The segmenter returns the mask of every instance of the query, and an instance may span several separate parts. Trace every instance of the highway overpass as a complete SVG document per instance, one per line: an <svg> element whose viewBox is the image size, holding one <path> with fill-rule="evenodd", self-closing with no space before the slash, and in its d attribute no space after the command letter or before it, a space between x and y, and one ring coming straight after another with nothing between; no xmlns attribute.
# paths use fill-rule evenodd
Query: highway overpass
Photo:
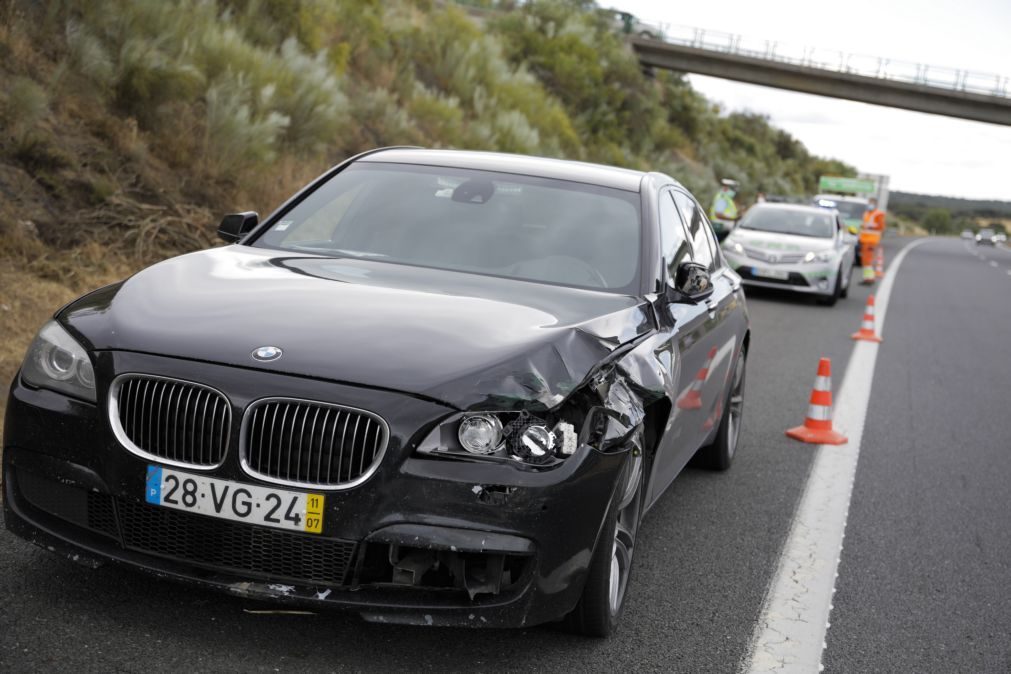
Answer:
<svg viewBox="0 0 1011 674"><path fill-rule="evenodd" d="M910 64L873 57L858 57L835 52L821 52L808 48L788 56L777 43L746 45L740 36L682 28L678 30L663 30L663 40L647 31L628 36L629 42L644 66L698 74L794 91L995 124L1011 126L1011 78L917 64Z"/></svg>

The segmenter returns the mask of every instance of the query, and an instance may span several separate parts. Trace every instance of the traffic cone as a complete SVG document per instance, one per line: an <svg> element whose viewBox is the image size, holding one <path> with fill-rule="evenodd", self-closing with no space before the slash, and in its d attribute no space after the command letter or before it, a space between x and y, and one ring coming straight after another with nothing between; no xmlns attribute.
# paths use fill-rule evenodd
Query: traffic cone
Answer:
<svg viewBox="0 0 1011 674"><path fill-rule="evenodd" d="M884 276L884 260L883 249L879 246L877 249L875 259L875 276L878 280Z"/></svg>
<svg viewBox="0 0 1011 674"><path fill-rule="evenodd" d="M708 377L710 368L717 352L717 348L714 345L710 350L703 368L701 368L687 391L676 402L678 409L689 410L701 409L702 405L701 390Z"/></svg>
<svg viewBox="0 0 1011 674"><path fill-rule="evenodd" d="M874 318L875 312L875 300L874 295L869 295L867 300L860 330L851 336L852 339L857 340L869 341L879 343L884 340L875 333L875 322Z"/></svg>
<svg viewBox="0 0 1011 674"><path fill-rule="evenodd" d="M832 407L831 370L830 359L822 357L819 362L817 378L809 400L809 406L803 425L786 430L786 436L806 443L839 445L848 442L847 438L832 428Z"/></svg>

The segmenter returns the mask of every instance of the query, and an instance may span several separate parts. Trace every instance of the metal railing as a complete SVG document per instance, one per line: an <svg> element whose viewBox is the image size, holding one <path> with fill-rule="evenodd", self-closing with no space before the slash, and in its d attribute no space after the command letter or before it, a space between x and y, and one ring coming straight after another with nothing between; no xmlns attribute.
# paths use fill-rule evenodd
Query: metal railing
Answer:
<svg viewBox="0 0 1011 674"><path fill-rule="evenodd" d="M626 28L627 32L697 49L742 56L839 73L851 74L898 82L990 96L1011 97L1011 77L962 69L948 68L806 46L800 46L776 41L751 38L742 35L659 22L644 22L640 20Z"/></svg>

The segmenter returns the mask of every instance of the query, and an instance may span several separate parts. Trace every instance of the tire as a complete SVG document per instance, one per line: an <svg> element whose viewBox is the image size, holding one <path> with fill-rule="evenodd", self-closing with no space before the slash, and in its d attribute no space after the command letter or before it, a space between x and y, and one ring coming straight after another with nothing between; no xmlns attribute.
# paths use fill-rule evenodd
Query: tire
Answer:
<svg viewBox="0 0 1011 674"><path fill-rule="evenodd" d="M839 297L844 299L848 297L848 292L850 288L852 281L852 272L853 268L851 267L849 271L849 274L846 279L846 283L841 289ZM842 275L842 267L840 267L840 275Z"/></svg>
<svg viewBox="0 0 1011 674"><path fill-rule="evenodd" d="M716 437L712 443L700 449L696 455L697 463L703 467L713 470L724 471L730 468L738 447L743 408L746 374L746 351L742 350L735 367Z"/></svg>
<svg viewBox="0 0 1011 674"><path fill-rule="evenodd" d="M621 478L621 487L616 490L606 516L606 520L593 554L582 595L575 608L564 618L564 625L569 631L586 636L607 637L616 629L623 607L631 573L635 541L642 510L642 485L644 480L645 464L641 455L630 455Z"/></svg>
<svg viewBox="0 0 1011 674"><path fill-rule="evenodd" d="M825 297L819 297L817 300L819 304L830 307L834 306L842 295L842 290L841 286L842 282L842 268L840 267L832 294Z"/></svg>

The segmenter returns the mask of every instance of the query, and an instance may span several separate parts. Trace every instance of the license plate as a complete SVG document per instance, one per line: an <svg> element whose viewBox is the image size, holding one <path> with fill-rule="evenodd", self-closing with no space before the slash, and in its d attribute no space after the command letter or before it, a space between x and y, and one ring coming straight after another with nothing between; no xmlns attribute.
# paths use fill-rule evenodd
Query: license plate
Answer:
<svg viewBox="0 0 1011 674"><path fill-rule="evenodd" d="M309 533L321 533L325 498L322 494L298 492L229 481L174 470L150 464L147 468L145 499L150 504L252 524Z"/></svg>
<svg viewBox="0 0 1011 674"><path fill-rule="evenodd" d="M789 272L783 270L771 269L766 269L758 267L752 267L752 275L757 277L774 278L772 279L787 280L789 277Z"/></svg>

